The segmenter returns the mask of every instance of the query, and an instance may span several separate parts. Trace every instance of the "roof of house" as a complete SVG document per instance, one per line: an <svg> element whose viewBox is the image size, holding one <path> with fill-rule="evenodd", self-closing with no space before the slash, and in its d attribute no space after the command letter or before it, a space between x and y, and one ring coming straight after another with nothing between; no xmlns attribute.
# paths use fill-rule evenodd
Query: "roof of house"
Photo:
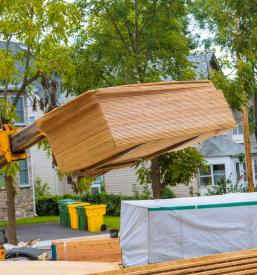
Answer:
<svg viewBox="0 0 257 275"><path fill-rule="evenodd" d="M208 79L210 71L213 70L221 70L221 69L216 58L214 53L208 53L206 54L197 54L188 56L188 60L194 65L194 70L196 74L196 79Z"/></svg>
<svg viewBox="0 0 257 275"><path fill-rule="evenodd" d="M200 152L206 157L230 156L237 156L245 152L244 147L244 145L232 141L232 140L228 139L223 136L216 136L214 137L209 139L202 143L199 148ZM253 147L251 150L252 154L257 153L257 148Z"/></svg>

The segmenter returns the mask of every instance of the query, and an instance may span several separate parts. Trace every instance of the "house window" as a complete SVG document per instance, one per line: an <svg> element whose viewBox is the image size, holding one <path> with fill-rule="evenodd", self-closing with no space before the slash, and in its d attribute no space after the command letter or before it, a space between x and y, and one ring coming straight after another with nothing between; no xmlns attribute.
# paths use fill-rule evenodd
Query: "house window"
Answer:
<svg viewBox="0 0 257 275"><path fill-rule="evenodd" d="M257 158L254 158L254 171L255 181L257 181Z"/></svg>
<svg viewBox="0 0 257 275"><path fill-rule="evenodd" d="M92 183L91 188L91 193L95 194L96 193L101 193L101 186L103 182L103 176L100 176L96 177L95 181Z"/></svg>
<svg viewBox="0 0 257 275"><path fill-rule="evenodd" d="M22 97L20 97L16 106L15 112L16 114L17 119L18 119L16 123L17 124L23 124L21 125L25 124L24 106L24 98ZM13 95L11 98L11 102L13 102L15 98ZM0 95L0 99L2 99L5 97L1 96Z"/></svg>
<svg viewBox="0 0 257 275"><path fill-rule="evenodd" d="M241 167L239 162L236 162L236 167L237 181L241 181L243 179L245 183L247 181L247 177L246 164L244 161L241 165ZM255 166L254 167L255 169ZM257 170L256 171L257 173Z"/></svg>
<svg viewBox="0 0 257 275"><path fill-rule="evenodd" d="M243 124L237 124L237 127L233 129L233 135L242 135L243 133Z"/></svg>
<svg viewBox="0 0 257 275"><path fill-rule="evenodd" d="M204 186L217 185L221 180L225 180L226 179L225 174L225 164L216 164L212 165L208 165L207 169L202 169L199 171L200 185L200 186Z"/></svg>
<svg viewBox="0 0 257 275"><path fill-rule="evenodd" d="M22 97L20 97L17 103L15 111L16 115L18 119L16 124L23 124L25 123L24 106L24 98ZM11 101L13 102L15 98L16 97L11 97Z"/></svg>
<svg viewBox="0 0 257 275"><path fill-rule="evenodd" d="M32 124L36 119L36 117L34 116L29 116L29 124Z"/></svg>
<svg viewBox="0 0 257 275"><path fill-rule="evenodd" d="M27 160L22 160L20 161L19 162L20 168L19 177L20 181L19 182L20 187L28 186L29 184L28 167Z"/></svg>

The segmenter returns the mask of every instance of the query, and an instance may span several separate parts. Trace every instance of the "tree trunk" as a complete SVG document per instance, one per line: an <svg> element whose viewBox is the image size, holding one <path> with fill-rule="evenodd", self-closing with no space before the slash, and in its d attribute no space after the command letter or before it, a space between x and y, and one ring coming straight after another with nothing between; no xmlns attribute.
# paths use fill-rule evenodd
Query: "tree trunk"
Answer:
<svg viewBox="0 0 257 275"><path fill-rule="evenodd" d="M161 189L160 176L159 165L159 161L158 157L151 159L151 168L152 184L153 198L155 199L159 199L161 196Z"/></svg>
<svg viewBox="0 0 257 275"><path fill-rule="evenodd" d="M254 97L254 120L255 126L254 128L255 138L257 142L257 126L256 128L257 122L257 96L256 94L252 97Z"/></svg>
<svg viewBox="0 0 257 275"><path fill-rule="evenodd" d="M8 242L11 244L15 245L17 244L16 229L16 224L15 205L15 197L16 191L14 185L13 178L10 176L5 175L6 190L7 198L6 204L7 206L8 226Z"/></svg>
<svg viewBox="0 0 257 275"><path fill-rule="evenodd" d="M246 106L244 106L242 111L243 121L244 137L245 149L246 165L247 173L248 187L248 191L250 192L254 192L253 174L252 161L251 153L250 140L249 125L248 114L248 110Z"/></svg>

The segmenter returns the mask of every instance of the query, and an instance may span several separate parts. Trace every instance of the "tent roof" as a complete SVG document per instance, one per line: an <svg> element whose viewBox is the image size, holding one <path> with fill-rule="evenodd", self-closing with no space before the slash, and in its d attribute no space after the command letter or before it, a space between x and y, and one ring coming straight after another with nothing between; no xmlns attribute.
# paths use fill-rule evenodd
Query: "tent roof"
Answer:
<svg viewBox="0 0 257 275"><path fill-rule="evenodd" d="M181 198L167 199L146 200L126 201L122 201L123 205L124 204L130 205L142 208L163 208L164 211L166 207L167 208L183 207L188 206L186 207L192 206L193 208L197 208L197 206L204 205L215 205L215 206L228 203L249 202L257 202L257 193L230 193L230 194L211 196L188 197ZM176 210L175 208L171 210Z"/></svg>

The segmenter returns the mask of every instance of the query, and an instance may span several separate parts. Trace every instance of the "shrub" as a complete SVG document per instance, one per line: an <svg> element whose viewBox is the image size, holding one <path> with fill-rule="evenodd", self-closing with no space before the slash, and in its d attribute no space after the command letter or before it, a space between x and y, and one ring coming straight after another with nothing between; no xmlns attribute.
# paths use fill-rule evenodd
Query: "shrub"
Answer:
<svg viewBox="0 0 257 275"><path fill-rule="evenodd" d="M50 188L48 184L49 183L45 183L43 184L41 179L40 177L36 177L35 182L35 194L36 198L47 196L48 196L50 195L49 190L50 192Z"/></svg>
<svg viewBox="0 0 257 275"><path fill-rule="evenodd" d="M61 199L56 196L49 196L47 197L41 197L37 199L36 200L36 211L38 216L55 216L59 215L58 200Z"/></svg>

